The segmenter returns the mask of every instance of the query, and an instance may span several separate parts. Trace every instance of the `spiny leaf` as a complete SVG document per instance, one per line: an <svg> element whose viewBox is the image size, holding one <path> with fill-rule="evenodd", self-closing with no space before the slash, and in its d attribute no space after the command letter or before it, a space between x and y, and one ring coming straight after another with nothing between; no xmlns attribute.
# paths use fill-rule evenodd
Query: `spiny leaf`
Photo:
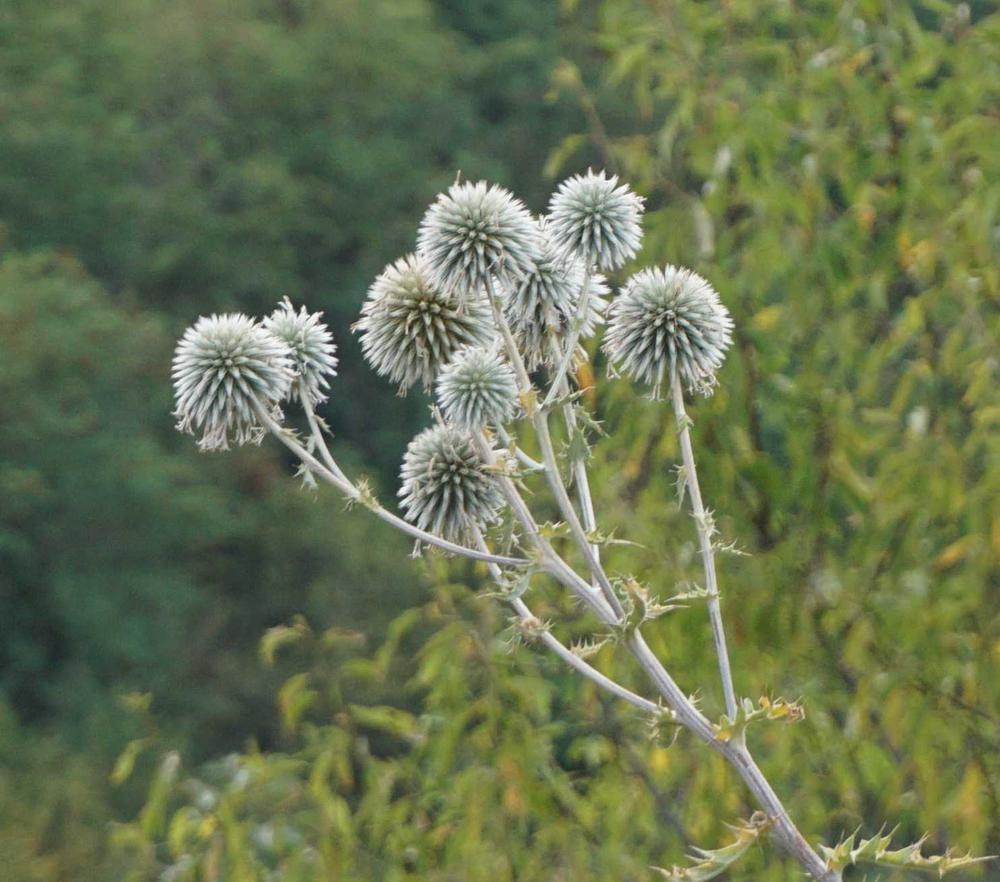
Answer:
<svg viewBox="0 0 1000 882"><path fill-rule="evenodd" d="M578 657L585 660L594 656L605 646L611 641L612 637L606 636L601 639L591 638L581 641L575 641L570 647L571 652Z"/></svg>
<svg viewBox="0 0 1000 882"><path fill-rule="evenodd" d="M704 882L721 874L746 853L759 838L768 831L772 824L771 820L762 812L756 812L748 821L732 827L736 835L733 842L720 848L711 850L692 848L694 864L686 867L674 866L668 869L657 867L650 867L671 882Z"/></svg>
<svg viewBox="0 0 1000 882"><path fill-rule="evenodd" d="M895 850L889 849L894 830L885 835L880 833L868 839L863 839L855 846L857 830L833 847L820 845L820 851L829 868L837 870L860 862L936 872L939 878L953 870L996 859L996 856L973 857L971 853L961 854L951 849L940 855L926 856L922 854L922 847L928 836L924 836L914 843Z"/></svg>
<svg viewBox="0 0 1000 882"><path fill-rule="evenodd" d="M613 629L620 636L627 637L644 623L657 618L672 610L680 608L677 604L661 604L650 595L648 589L632 577L627 577L616 581L615 586L622 599L624 610L624 617Z"/></svg>
<svg viewBox="0 0 1000 882"><path fill-rule="evenodd" d="M587 539L590 544L599 545L605 545L609 546L613 545L639 547L645 547L640 544L629 540L619 539L615 538L614 530L605 533L598 529L594 529L586 534Z"/></svg>
<svg viewBox="0 0 1000 882"><path fill-rule="evenodd" d="M723 742L742 737L748 725L755 720L764 719L788 722L797 722L805 718L805 711L801 704L780 698L772 700L767 697L761 697L755 706L751 699L745 698L740 701L735 718L724 716L713 727L716 732L716 738Z"/></svg>

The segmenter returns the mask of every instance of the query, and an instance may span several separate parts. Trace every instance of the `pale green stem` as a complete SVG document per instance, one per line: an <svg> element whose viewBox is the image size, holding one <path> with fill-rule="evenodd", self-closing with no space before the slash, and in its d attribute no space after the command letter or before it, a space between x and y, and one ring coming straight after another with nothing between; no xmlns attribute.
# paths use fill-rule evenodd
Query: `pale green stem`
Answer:
<svg viewBox="0 0 1000 882"><path fill-rule="evenodd" d="M498 436L505 446L513 450L516 457L524 466L533 471L540 471L544 470L545 466L531 457L516 444L512 436L501 426L497 426L497 430Z"/></svg>
<svg viewBox="0 0 1000 882"><path fill-rule="evenodd" d="M597 529L595 510L593 504L586 462L581 458L572 460L573 479L577 492L584 526L588 533L593 534ZM576 416L572 403L566 403L562 408L564 419L568 432L571 436L577 428ZM596 561L600 563L600 546L592 542L591 549ZM569 393L568 385L564 376L560 383L561 387L560 394ZM552 347L554 354L558 354L558 350L553 340Z"/></svg>
<svg viewBox="0 0 1000 882"><path fill-rule="evenodd" d="M322 428L311 403L308 398L302 397L302 404L311 432L324 463L334 474L345 482L351 483L334 459L323 436Z"/></svg>
<svg viewBox="0 0 1000 882"><path fill-rule="evenodd" d="M737 706L721 611L714 555L714 542L711 528L701 495L690 434L690 421L685 411L682 386L676 369L671 369L671 396L675 415L684 471L683 485L691 501L692 512L699 538L701 554L706 581L707 605L724 696L727 716L735 721Z"/></svg>
<svg viewBox="0 0 1000 882"><path fill-rule="evenodd" d="M567 344L553 378L549 391L543 404L543 408L549 406L557 395L560 384L567 376L575 354L590 306L592 270L590 259L587 255L584 276L576 313L570 324Z"/></svg>
<svg viewBox="0 0 1000 882"><path fill-rule="evenodd" d="M533 400L534 391L527 371L491 281L487 279L487 292L493 311L494 321L504 340L508 356L515 370L522 402L534 427L545 467L545 476L561 512L566 521L590 571L597 582L607 603L620 619L622 612L622 607L607 576L596 558L564 485L551 439L545 408L538 409ZM589 291L589 285L585 285L584 292Z"/></svg>

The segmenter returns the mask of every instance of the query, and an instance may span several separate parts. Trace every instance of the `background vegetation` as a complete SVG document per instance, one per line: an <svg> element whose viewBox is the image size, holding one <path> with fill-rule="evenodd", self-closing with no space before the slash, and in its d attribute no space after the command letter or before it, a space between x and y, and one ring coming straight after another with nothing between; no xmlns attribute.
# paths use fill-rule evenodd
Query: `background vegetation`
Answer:
<svg viewBox="0 0 1000 882"><path fill-rule="evenodd" d="M273 447L205 457L171 429L168 366L174 339L197 314L223 309L266 310L283 295L327 312L342 349L342 374L327 412L342 458L389 490L406 440L427 418L419 395L402 400L367 370L348 331L373 274L410 247L423 206L460 171L513 186L538 211L557 177L595 163L619 171L649 198L643 263L681 261L712 279L737 320L738 340L716 396L693 407L705 492L725 535L750 555L725 559L722 576L739 691L802 698L806 722L756 733L768 771L811 837L829 842L860 824L901 823L900 839L930 832L932 845L1000 852L1000 269L1000 15L993 4L648 0L542 3L531 0L243 0L4 1L0 11L0 843L11 880L126 879L572 880L650 878L646 865L678 863L687 844L715 846L750 805L723 768L690 743L651 743L641 722L528 648L507 651L504 614L481 595L484 573L434 558L413 564L407 543L325 493L302 492ZM671 503L675 449L669 412L624 383L600 384L593 402L611 432L593 461L601 521L644 547L619 550L614 564L669 591L696 573L690 523ZM714 713L710 645L703 615L681 612L650 627L650 640ZM733 877L783 879L796 874L768 850L732 870Z"/></svg>

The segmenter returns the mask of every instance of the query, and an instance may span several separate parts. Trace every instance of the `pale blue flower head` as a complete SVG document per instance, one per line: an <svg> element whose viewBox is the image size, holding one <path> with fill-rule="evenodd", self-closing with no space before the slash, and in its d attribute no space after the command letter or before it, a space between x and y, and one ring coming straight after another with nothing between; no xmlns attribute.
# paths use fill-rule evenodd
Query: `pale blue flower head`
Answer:
<svg viewBox="0 0 1000 882"><path fill-rule="evenodd" d="M192 434L201 433L199 445L203 450L228 449L230 445L259 441L262 435L260 411L280 418L279 403L288 397L295 376L293 355L287 344L254 320L243 314L224 314L201 318L187 330L176 347L172 367L175 396L175 415L179 431Z"/></svg>
<svg viewBox="0 0 1000 882"><path fill-rule="evenodd" d="M506 189L484 182L470 183L454 184L446 194L440 194L424 215L418 234L418 253L426 265L432 284L463 299L481 293L493 277L504 283L520 278L530 269L537 250L535 223L525 206Z"/></svg>
<svg viewBox="0 0 1000 882"><path fill-rule="evenodd" d="M401 471L401 487L398 494L405 517L421 529L454 542L465 543L496 519L502 500L496 477L486 467L467 431L451 426L435 425L416 436L407 448Z"/></svg>
<svg viewBox="0 0 1000 882"><path fill-rule="evenodd" d="M644 201L625 185L619 185L617 176L608 177L605 172L596 173L589 171L584 175L577 175L562 182L550 201L548 223L554 246L560 254L575 254L604 271L618 269L637 254L642 240L641 220Z"/></svg>
<svg viewBox="0 0 1000 882"><path fill-rule="evenodd" d="M322 320L322 313L309 313L303 306L297 313L287 296L274 312L263 321L263 326L287 345L291 352L296 372L296 376L290 391L291 397L301 400L311 406L324 402L329 384L328 378L335 376L338 361L332 335Z"/></svg>
<svg viewBox="0 0 1000 882"><path fill-rule="evenodd" d="M691 270L668 265L663 268L648 268L637 273L628 280L621 293L611 304L603 347L614 367L632 378L652 385L654 396L659 397L663 381L670 382L670 372L676 370L680 379L689 390L709 394L715 383L715 377L731 344L733 323L729 313L710 284Z"/></svg>
<svg viewBox="0 0 1000 882"><path fill-rule="evenodd" d="M538 226L539 254L529 272L506 292L504 298L504 312L528 368L532 370L541 365L557 362L577 312L584 281L588 280L590 296L579 339L583 340L593 335L602 320L609 291L605 279L598 273L586 273L584 260L575 253L560 255L553 244L547 222L543 219Z"/></svg>
<svg viewBox="0 0 1000 882"><path fill-rule="evenodd" d="M471 429L505 424L513 415L518 406L518 392L514 370L500 355L495 346L471 347L460 351L439 376L436 387L438 403L447 422L460 427Z"/></svg>
<svg viewBox="0 0 1000 882"><path fill-rule="evenodd" d="M426 390L430 388L437 373L462 347L487 343L493 336L492 314L488 302L482 294L467 297L462 303L455 294L447 293L432 282L424 260L414 255L408 255L389 265L371 286L359 320L352 327L359 333L363 355L377 372L398 384L401 394L419 380Z"/></svg>

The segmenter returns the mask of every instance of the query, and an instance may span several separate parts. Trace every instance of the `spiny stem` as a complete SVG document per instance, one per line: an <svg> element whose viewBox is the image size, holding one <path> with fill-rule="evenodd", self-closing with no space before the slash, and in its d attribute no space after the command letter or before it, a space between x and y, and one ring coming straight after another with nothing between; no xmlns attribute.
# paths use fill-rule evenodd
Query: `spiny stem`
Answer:
<svg viewBox="0 0 1000 882"><path fill-rule="evenodd" d="M344 472L338 466L325 442L321 426L311 403L307 397L302 397L302 404L311 432L324 463L334 474L345 482L350 483Z"/></svg>
<svg viewBox="0 0 1000 882"><path fill-rule="evenodd" d="M582 458L576 458L571 461L571 467L573 471L573 480L576 487L584 526L587 531L592 534L597 530L597 525L586 463ZM568 403L562 406L564 419L568 432L571 436L577 429L576 415L572 404ZM600 547L594 542L590 547L596 561L600 564ZM564 376L560 381L560 394L569 393L568 384ZM553 340L552 349L554 354L558 355L558 348Z"/></svg>
<svg viewBox="0 0 1000 882"><path fill-rule="evenodd" d="M515 442L513 437L501 426L496 427L498 436L505 446L513 450L514 454L521 463L529 469L533 471L540 471L544 470L545 466L531 457Z"/></svg>
<svg viewBox="0 0 1000 882"><path fill-rule="evenodd" d="M606 602L619 619L624 612L611 584L594 554L562 480L551 438L545 408L532 407L528 414L534 427L545 467L545 475L550 488L591 573L598 584ZM487 291L493 310L495 324L504 339L509 359L514 366L522 399L526 399L533 394L530 378L496 294L492 282L487 280ZM589 284L584 290L589 290Z"/></svg>
<svg viewBox="0 0 1000 882"><path fill-rule="evenodd" d="M677 371L674 367L671 371L671 393L684 469L684 485L690 498L693 515L699 539L708 596L707 604L724 695L727 716L731 719L736 719L737 705L721 612L715 563L713 539L701 495L690 434L690 422L685 411L682 386Z"/></svg>
<svg viewBox="0 0 1000 882"><path fill-rule="evenodd" d="M547 571L568 588L580 599L605 623L611 623L617 618L599 591L593 589L574 572L556 553L546 538L541 535L538 525L523 498L511 479L503 474L498 474L497 478L501 491L532 544L541 554ZM495 464L495 456L485 435L480 431L472 436L479 454L488 463Z"/></svg>
<svg viewBox="0 0 1000 882"><path fill-rule="evenodd" d="M543 404L543 408L551 404L559 393L558 388L567 375L582 332L590 305L592 267L589 255L585 257L586 263L580 297L575 315L570 325L566 348L555 372L551 386Z"/></svg>

